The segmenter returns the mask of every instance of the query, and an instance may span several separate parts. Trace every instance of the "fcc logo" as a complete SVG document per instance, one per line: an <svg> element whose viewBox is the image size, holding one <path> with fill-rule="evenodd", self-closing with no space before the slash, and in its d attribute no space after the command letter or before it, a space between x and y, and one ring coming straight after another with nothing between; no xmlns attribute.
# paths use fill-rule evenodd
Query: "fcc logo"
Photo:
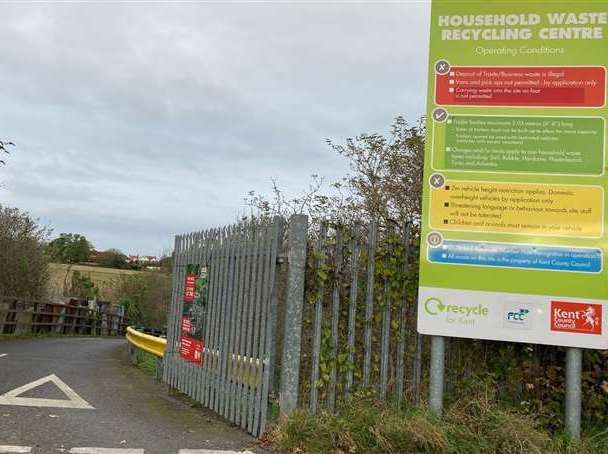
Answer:
<svg viewBox="0 0 608 454"><path fill-rule="evenodd" d="M503 316L503 327L511 329L519 329L528 330L532 329L532 308L530 304L513 302L505 302Z"/></svg>

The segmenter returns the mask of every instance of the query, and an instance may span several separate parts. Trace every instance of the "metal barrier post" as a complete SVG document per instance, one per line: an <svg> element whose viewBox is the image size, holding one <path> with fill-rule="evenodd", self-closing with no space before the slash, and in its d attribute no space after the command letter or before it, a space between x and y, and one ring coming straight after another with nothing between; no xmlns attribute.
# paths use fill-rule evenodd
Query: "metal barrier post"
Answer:
<svg viewBox="0 0 608 454"><path fill-rule="evenodd" d="M137 360L137 349L130 343L128 343L128 353L130 361L132 365L137 365L138 361Z"/></svg>
<svg viewBox="0 0 608 454"><path fill-rule="evenodd" d="M306 261L308 217L304 215L295 215L290 218L289 226L288 249L288 283L284 325L284 333L281 366L280 409L281 415L287 415L296 409L298 400L302 321L304 297L304 284Z"/></svg>
<svg viewBox="0 0 608 454"><path fill-rule="evenodd" d="M155 377L156 381L162 381L163 373L163 358L157 357L155 359Z"/></svg>
<svg viewBox="0 0 608 454"><path fill-rule="evenodd" d="M572 438L576 440L580 440L581 424L581 385L582 363L582 348L567 348L566 357L566 396L565 423L567 431Z"/></svg>

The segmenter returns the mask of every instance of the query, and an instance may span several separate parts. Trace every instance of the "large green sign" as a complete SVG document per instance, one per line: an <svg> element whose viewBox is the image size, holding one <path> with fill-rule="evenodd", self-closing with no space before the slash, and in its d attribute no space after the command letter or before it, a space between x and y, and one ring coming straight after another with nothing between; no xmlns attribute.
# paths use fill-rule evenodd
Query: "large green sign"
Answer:
<svg viewBox="0 0 608 454"><path fill-rule="evenodd" d="M606 151L608 110L606 106L608 50L608 2L604 0L551 1L467 1L433 0L432 7L421 249L418 323L420 332L426 334L598 348L608 348L606 305L608 297L606 222Z"/></svg>

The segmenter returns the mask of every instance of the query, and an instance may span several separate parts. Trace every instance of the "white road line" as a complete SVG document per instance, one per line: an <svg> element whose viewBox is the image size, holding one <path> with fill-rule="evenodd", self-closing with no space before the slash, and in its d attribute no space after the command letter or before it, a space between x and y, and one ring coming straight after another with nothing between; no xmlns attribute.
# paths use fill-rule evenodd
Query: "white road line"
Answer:
<svg viewBox="0 0 608 454"><path fill-rule="evenodd" d="M72 448L69 452L71 454L144 454L144 449L138 449L116 448L107 448L85 447L80 447L76 448Z"/></svg>
<svg viewBox="0 0 608 454"><path fill-rule="evenodd" d="M0 358L5 357L8 355L6 353L2 353L1 355L0 353Z"/></svg>
<svg viewBox="0 0 608 454"><path fill-rule="evenodd" d="M244 451L231 451L223 450L201 449L182 449L178 451L178 454L254 454L253 452L248 450Z"/></svg>
<svg viewBox="0 0 608 454"><path fill-rule="evenodd" d="M71 388L55 375L51 375L39 379L35 381L12 390L0 396L0 405L24 406L39 407L68 408L89 409L95 409L91 405L82 398ZM70 400L19 397L17 396L48 382L53 382Z"/></svg>
<svg viewBox="0 0 608 454"><path fill-rule="evenodd" d="M0 454L12 454L27 453L31 453L31 447L14 446L6 445L0 445Z"/></svg>
<svg viewBox="0 0 608 454"><path fill-rule="evenodd" d="M144 454L144 449L116 448L83 447L82 447L76 447L69 450L69 454ZM254 454L253 452L248 450L244 451L222 450L204 449L180 449L177 454ZM32 448L30 447L3 445L0 445L0 454L12 454L31 453Z"/></svg>

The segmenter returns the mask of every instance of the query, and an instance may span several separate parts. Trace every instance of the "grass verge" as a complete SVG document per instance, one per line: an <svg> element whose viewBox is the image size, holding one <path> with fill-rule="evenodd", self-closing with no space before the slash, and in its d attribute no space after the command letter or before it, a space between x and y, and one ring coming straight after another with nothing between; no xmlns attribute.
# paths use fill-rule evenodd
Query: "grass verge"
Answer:
<svg viewBox="0 0 608 454"><path fill-rule="evenodd" d="M150 375L154 375L156 372L156 357L148 352L138 349L136 349L136 355L135 359L136 363L135 366L142 370Z"/></svg>
<svg viewBox="0 0 608 454"><path fill-rule="evenodd" d="M425 408L398 408L395 404L378 402L361 396L355 396L348 402L341 405L335 414L323 413L314 417L302 411L280 421L271 434L272 443L279 452L294 453L470 453L586 453L608 452L608 431L588 435L581 443L577 443L564 436L555 436L543 429L533 417L500 405L490 397L484 394L455 401L447 408L443 418L437 419Z"/></svg>

